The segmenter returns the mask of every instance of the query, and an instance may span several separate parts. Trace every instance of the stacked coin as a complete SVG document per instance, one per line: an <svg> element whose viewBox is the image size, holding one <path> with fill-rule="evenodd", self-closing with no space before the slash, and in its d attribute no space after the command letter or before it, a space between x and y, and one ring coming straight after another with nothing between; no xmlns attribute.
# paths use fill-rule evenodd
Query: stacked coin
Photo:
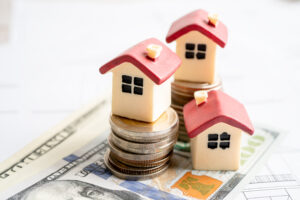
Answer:
<svg viewBox="0 0 300 200"><path fill-rule="evenodd" d="M179 141L188 142L189 138L186 131L184 123L183 114L183 106L194 98L194 92L199 90L204 91L218 90L222 90L222 83L220 78L217 78L215 82L213 84L201 83L191 82L179 81L177 80L173 81L171 86L172 90L172 103L171 107L174 108L177 113L179 117L179 124L178 139Z"/></svg>
<svg viewBox="0 0 300 200"><path fill-rule="evenodd" d="M159 175L165 171L168 167L175 143L176 143L179 123L178 117L174 109L168 108L166 112L162 114L159 119L152 123L148 123L129 119L114 115L110 117L111 132L108 138L108 143L110 148L106 153L104 161L106 165L114 175L122 179L133 180L152 178Z"/></svg>

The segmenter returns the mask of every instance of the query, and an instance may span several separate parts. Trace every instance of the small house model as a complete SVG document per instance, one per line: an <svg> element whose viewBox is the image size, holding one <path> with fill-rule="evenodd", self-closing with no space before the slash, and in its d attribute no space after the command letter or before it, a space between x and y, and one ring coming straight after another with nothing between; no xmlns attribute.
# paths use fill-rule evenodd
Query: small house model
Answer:
<svg viewBox="0 0 300 200"><path fill-rule="evenodd" d="M182 64L175 74L175 80L179 80L212 84L215 79L215 64L216 44L224 48L227 41L227 27L220 21L219 21L216 15L209 15L205 10L197 10L184 16L173 23L167 35L166 40L169 43L176 40L176 53L182 59Z"/></svg>
<svg viewBox="0 0 300 200"><path fill-rule="evenodd" d="M240 145L242 132L245 132L251 135L254 133L254 129L243 105L236 100L221 91L210 91L206 101L199 101L193 100L184 106L183 115L184 113L184 120L188 135L191 139L191 148L193 167L194 169L203 170L236 170L239 168L240 158Z"/></svg>
<svg viewBox="0 0 300 200"><path fill-rule="evenodd" d="M100 68L100 73L104 74L109 71L113 71L112 98L112 114L132 119L148 122L152 122L159 118L159 116L165 112L170 105L171 93L171 87L169 79L181 64L180 58L165 45L154 37L141 42L126 51Z"/></svg>

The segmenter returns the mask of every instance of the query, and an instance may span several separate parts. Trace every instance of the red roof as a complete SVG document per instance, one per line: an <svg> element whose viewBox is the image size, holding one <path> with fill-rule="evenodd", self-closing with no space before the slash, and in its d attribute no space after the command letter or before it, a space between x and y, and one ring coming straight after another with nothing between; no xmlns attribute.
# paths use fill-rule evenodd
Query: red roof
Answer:
<svg viewBox="0 0 300 200"><path fill-rule="evenodd" d="M226 26L220 21L218 21L218 23L215 27L209 24L208 15L207 11L201 10L197 10L195 11L190 13L182 17L174 22L173 23L167 35L166 40L169 43L175 40L185 34L191 31L198 31L200 32L212 40L220 46L224 48L227 42L228 36L228 35Z"/></svg>
<svg viewBox="0 0 300 200"><path fill-rule="evenodd" d="M164 44L158 40L154 38L150 38L139 43L127 50L117 57L100 67L99 71L103 74L107 72L117 66L125 62L129 62L133 64L145 74L154 82L159 85L165 81L171 76L172 76L180 65L181 61L179 57L173 52ZM159 57L154 60L148 57L147 58L146 49L149 44L154 44L162 46L162 50Z"/></svg>
<svg viewBox="0 0 300 200"><path fill-rule="evenodd" d="M206 102L197 106L195 100L193 100L184 106L183 112L186 129L190 138L192 138L196 136L200 133L212 126L220 122L223 122L234 127L238 128L251 135L254 133L254 129L246 111L245 107L239 102L228 95L221 91L210 91L208 94L208 98Z"/></svg>

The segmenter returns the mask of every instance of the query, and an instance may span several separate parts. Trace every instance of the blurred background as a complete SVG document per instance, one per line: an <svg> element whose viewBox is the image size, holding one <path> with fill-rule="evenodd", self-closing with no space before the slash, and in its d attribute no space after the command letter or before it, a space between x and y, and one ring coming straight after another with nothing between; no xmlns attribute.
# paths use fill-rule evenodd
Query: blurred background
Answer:
<svg viewBox="0 0 300 200"><path fill-rule="evenodd" d="M98 96L105 95L111 91L111 75L100 75L98 70L101 65L136 43L150 37L155 37L163 41L172 22L183 15L196 9L202 8L210 12L218 13L221 21L226 24L229 30L229 40L226 48L217 48L217 69L223 81L225 91L237 99L244 103L253 121L257 123L266 124L288 131L289 133L277 151L294 152L300 152L300 136L298 128L299 123L300 97L300 1L292 0L236 1L232 0L222 1L190 1L168 0L164 1L154 0L149 1L143 0L70 0L66 1L52 0L0 0L0 162L11 156L15 152L79 108ZM169 46L174 49L174 43Z"/></svg>

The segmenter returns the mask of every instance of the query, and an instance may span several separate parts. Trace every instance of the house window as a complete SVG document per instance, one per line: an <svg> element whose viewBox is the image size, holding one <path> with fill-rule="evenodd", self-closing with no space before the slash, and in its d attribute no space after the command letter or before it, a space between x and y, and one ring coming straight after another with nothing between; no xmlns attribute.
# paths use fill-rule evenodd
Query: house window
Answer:
<svg viewBox="0 0 300 200"><path fill-rule="evenodd" d="M208 143L207 147L211 149L216 149L219 145L219 148L224 149L225 151L225 149L230 147L230 136L227 132L223 132L223 133L219 135L220 134L208 134Z"/></svg>
<svg viewBox="0 0 300 200"><path fill-rule="evenodd" d="M193 59L195 58L199 60L200 59L205 59L206 51L206 44L198 44L190 43L186 43L185 48L186 49L185 56L188 59Z"/></svg>
<svg viewBox="0 0 300 200"><path fill-rule="evenodd" d="M143 78L138 77L134 77L126 75L122 75L122 92L125 93L132 93L132 92L137 95L143 95Z"/></svg>

